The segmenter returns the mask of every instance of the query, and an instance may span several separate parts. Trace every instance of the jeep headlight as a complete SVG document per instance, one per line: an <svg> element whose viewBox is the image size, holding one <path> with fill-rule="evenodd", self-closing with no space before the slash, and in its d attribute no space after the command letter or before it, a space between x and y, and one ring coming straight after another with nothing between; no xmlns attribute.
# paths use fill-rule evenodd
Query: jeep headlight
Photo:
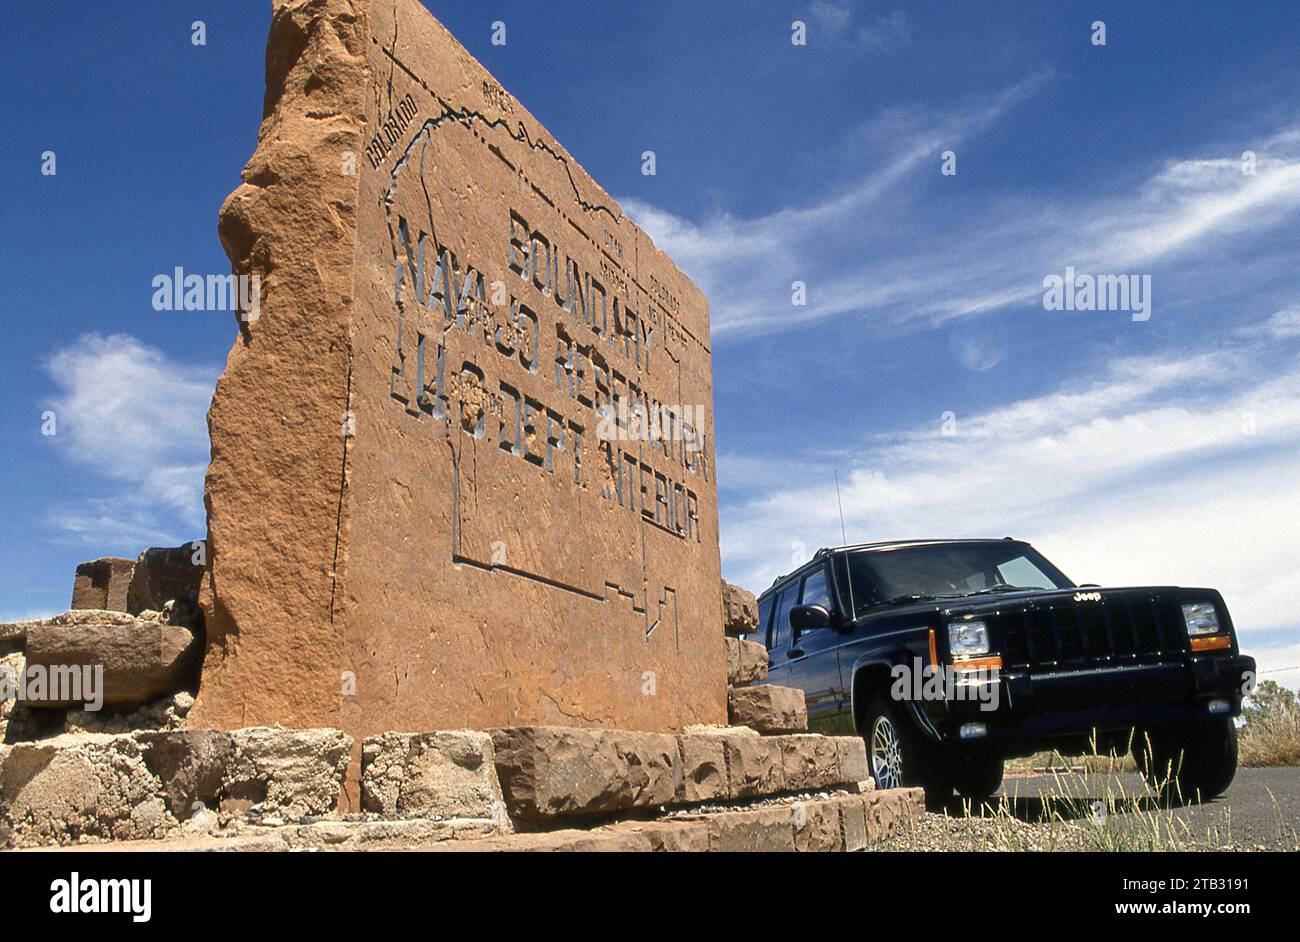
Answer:
<svg viewBox="0 0 1300 942"><path fill-rule="evenodd" d="M1220 629L1216 609L1212 603L1194 603L1181 605L1185 622L1187 634L1193 636L1212 634L1217 633Z"/></svg>
<svg viewBox="0 0 1300 942"><path fill-rule="evenodd" d="M986 622L976 620L948 623L950 654L955 657L987 654L989 650L989 640Z"/></svg>

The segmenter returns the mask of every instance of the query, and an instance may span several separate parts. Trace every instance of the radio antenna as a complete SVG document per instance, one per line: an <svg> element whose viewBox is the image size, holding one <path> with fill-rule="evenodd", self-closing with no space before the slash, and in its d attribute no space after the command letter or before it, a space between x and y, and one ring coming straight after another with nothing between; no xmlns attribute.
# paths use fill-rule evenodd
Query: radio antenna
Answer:
<svg viewBox="0 0 1300 942"><path fill-rule="evenodd" d="M839 485L837 469L833 469L837 496L837 503L839 511L839 515L841 524L843 545L847 545L847 537Z"/></svg>
<svg viewBox="0 0 1300 942"><path fill-rule="evenodd" d="M853 596L853 590L847 555L845 553L844 558L845 578L848 591L850 607L849 617L850 621L856 617L856 607ZM837 469L833 469L842 534L843 545L847 546L847 538L845 522L843 513Z"/></svg>

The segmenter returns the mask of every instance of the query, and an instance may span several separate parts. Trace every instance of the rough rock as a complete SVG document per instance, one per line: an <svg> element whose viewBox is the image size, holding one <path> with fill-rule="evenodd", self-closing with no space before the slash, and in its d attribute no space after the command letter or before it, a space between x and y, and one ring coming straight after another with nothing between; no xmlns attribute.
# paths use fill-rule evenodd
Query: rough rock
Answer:
<svg viewBox="0 0 1300 942"><path fill-rule="evenodd" d="M701 731L681 733L677 739L681 760L681 772L677 800L686 803L702 802L730 797L726 732Z"/></svg>
<svg viewBox="0 0 1300 942"><path fill-rule="evenodd" d="M303 730L263 727L255 727L231 731L233 753L226 768L222 784L223 806L237 810L245 810L253 805L291 817L326 814L335 808L352 744L351 738L338 730L321 728Z"/></svg>
<svg viewBox="0 0 1300 942"><path fill-rule="evenodd" d="M724 580L722 584L723 616L723 624L725 633L733 636L753 634L757 629L758 615L757 602L754 595L741 587L730 584Z"/></svg>
<svg viewBox="0 0 1300 942"><path fill-rule="evenodd" d="M139 617L104 611L71 612L28 625L26 632L26 654L29 677L33 667L62 670L74 667L103 668L102 699L105 707L132 708L169 695L194 683L200 650L190 629L165 623L159 613L145 613ZM81 707L87 697L51 697L56 691L48 688L39 702L28 696L30 705L43 708Z"/></svg>
<svg viewBox="0 0 1300 942"><path fill-rule="evenodd" d="M845 852L857 852L865 849L868 843L865 810L863 801L842 801L839 806L841 831L843 836Z"/></svg>
<svg viewBox="0 0 1300 942"><path fill-rule="evenodd" d="M492 737L487 733L461 730L420 733L386 733L367 738L363 743L361 781L364 810L391 816L415 816L433 818L469 818L486 819L503 828L510 827L496 770Z"/></svg>
<svg viewBox="0 0 1300 942"><path fill-rule="evenodd" d="M5 740L10 717L17 705L16 694L19 679L23 670L25 656L20 652L14 652L0 656L0 742ZM13 693L13 697L5 695Z"/></svg>
<svg viewBox="0 0 1300 942"><path fill-rule="evenodd" d="M429 849L444 852L701 852L710 850L707 825L701 820L674 820L670 821L625 821L588 830L568 829L519 834L475 840L445 842Z"/></svg>
<svg viewBox="0 0 1300 942"><path fill-rule="evenodd" d="M815 791L835 786L843 783L837 746L833 738L814 734L772 736L773 741L779 743L785 789L789 791Z"/></svg>
<svg viewBox="0 0 1300 942"><path fill-rule="evenodd" d="M158 789L158 783L145 764L141 746L128 736L77 734L9 746L0 766L0 816L11 829L18 844L69 843L83 838L125 840L162 837L176 823L168 813Z"/></svg>
<svg viewBox="0 0 1300 942"><path fill-rule="evenodd" d="M180 822L191 818L196 802L214 808L220 803L227 770L234 756L234 742L229 733L211 730L181 730L138 733L134 738L141 748L145 765L161 784L161 790L169 812Z"/></svg>
<svg viewBox="0 0 1300 942"><path fill-rule="evenodd" d="M719 814L707 818L709 829L709 850L713 852L791 852L795 850L790 808L787 804L753 810Z"/></svg>
<svg viewBox="0 0 1300 942"><path fill-rule="evenodd" d="M802 689L766 684L761 686L741 688L732 688L729 692L729 709L732 724L749 727L761 733L770 734L806 731L808 724L804 693Z"/></svg>
<svg viewBox="0 0 1300 942"><path fill-rule="evenodd" d="M841 806L845 803L841 800L816 800L799 802L792 806L793 843L798 852L837 852L844 850L844 841L840 818Z"/></svg>
<svg viewBox="0 0 1300 942"><path fill-rule="evenodd" d="M65 717L65 732L120 733L149 730L168 730L181 728L193 703L193 696L187 692L182 691L127 712L76 710L70 710Z"/></svg>
<svg viewBox="0 0 1300 942"><path fill-rule="evenodd" d="M135 562L126 597L126 610L134 615L147 610L160 611L171 601L187 612L197 610L204 565L195 562L197 547L192 542L175 548L149 548L142 552ZM206 557L199 555L201 563Z"/></svg>
<svg viewBox="0 0 1300 942"><path fill-rule="evenodd" d="M70 609L106 610L123 612L127 611L127 595L135 560L113 557L106 557L78 565L75 574Z"/></svg>
<svg viewBox="0 0 1300 942"><path fill-rule="evenodd" d="M863 803L868 840L875 840L882 836L895 832L902 827L913 822L925 812L924 790L920 788L874 790L860 797Z"/></svg>
<svg viewBox="0 0 1300 942"><path fill-rule="evenodd" d="M781 742L777 738L761 737L751 731L751 735L735 734L726 737L729 794L732 799L766 796L785 790Z"/></svg>
<svg viewBox="0 0 1300 942"><path fill-rule="evenodd" d="M728 637L725 639L728 669L728 683L733 686L745 686L751 683L766 680L768 675L768 653L765 646L751 641Z"/></svg>
<svg viewBox="0 0 1300 942"><path fill-rule="evenodd" d="M860 736L838 736L831 738L837 749L840 772L840 782L847 784L872 781L867 758L865 742Z"/></svg>
<svg viewBox="0 0 1300 942"><path fill-rule="evenodd" d="M529 819L600 813L659 806L672 802L678 790L679 762L677 739L673 735L612 730L559 727L514 727L492 730L498 775L511 816Z"/></svg>

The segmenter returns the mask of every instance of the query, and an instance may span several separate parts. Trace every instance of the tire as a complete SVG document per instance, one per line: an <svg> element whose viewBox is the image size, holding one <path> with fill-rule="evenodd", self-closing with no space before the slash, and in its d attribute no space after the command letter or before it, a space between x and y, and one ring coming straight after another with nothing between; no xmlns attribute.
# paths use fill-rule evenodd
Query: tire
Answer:
<svg viewBox="0 0 1300 942"><path fill-rule="evenodd" d="M927 804L932 806L944 802L951 794L951 783L935 769L932 753L903 705L892 701L884 691L877 691L870 699L866 712L863 730L869 769L877 787L883 789L919 786L925 788Z"/></svg>
<svg viewBox="0 0 1300 942"><path fill-rule="evenodd" d="M976 759L968 760L957 767L953 775L953 783L960 797L974 801L983 801L991 797L1002 786L1004 765L1001 757L983 757Z"/></svg>
<svg viewBox="0 0 1300 942"><path fill-rule="evenodd" d="M1229 717L1218 717L1192 727L1150 730L1135 737L1133 755L1139 769L1159 798L1168 805L1210 801L1224 793L1234 778L1238 762L1237 730Z"/></svg>

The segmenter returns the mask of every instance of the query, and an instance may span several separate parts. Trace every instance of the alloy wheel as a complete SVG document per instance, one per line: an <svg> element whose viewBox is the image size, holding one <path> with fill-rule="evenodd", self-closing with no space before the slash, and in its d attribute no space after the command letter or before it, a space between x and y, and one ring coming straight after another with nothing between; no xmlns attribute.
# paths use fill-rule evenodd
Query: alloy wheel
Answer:
<svg viewBox="0 0 1300 942"><path fill-rule="evenodd" d="M902 753L901 744L896 727L888 716L879 715L872 724L870 745L872 769L875 775L877 786L883 789L902 787Z"/></svg>

